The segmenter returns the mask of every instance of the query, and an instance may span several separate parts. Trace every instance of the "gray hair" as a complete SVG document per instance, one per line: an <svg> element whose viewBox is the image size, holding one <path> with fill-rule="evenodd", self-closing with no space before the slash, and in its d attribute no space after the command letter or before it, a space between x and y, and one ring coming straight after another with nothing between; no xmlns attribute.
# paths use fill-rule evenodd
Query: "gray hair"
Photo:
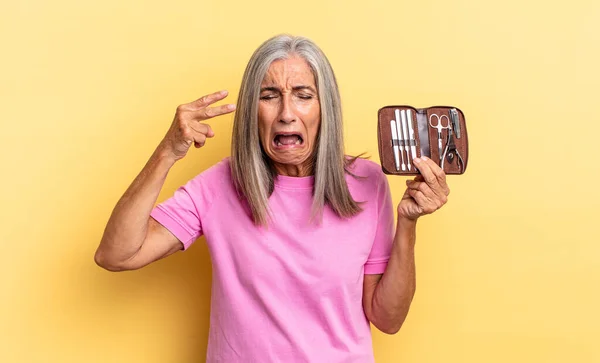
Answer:
<svg viewBox="0 0 600 363"><path fill-rule="evenodd" d="M272 62L296 55L304 59L310 67L315 78L321 111L321 120L313 160L314 180L312 217L321 220L325 204L329 205L338 216L348 218L360 213L362 209L352 198L345 179L346 168L357 158L347 158L344 153L341 102L337 82L332 68L326 56L314 42L306 38L287 35L278 35L267 40L254 52L248 63L243 76L234 119L231 154L231 172L237 191L248 201L254 224L266 226L270 217L268 199L273 191L276 174L271 161L262 148L259 137L258 118L258 108L261 84Z"/></svg>

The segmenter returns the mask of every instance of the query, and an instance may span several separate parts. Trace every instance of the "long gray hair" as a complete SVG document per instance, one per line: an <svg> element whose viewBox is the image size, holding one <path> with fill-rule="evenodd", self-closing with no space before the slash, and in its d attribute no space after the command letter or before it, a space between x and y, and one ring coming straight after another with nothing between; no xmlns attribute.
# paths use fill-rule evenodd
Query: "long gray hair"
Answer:
<svg viewBox="0 0 600 363"><path fill-rule="evenodd" d="M232 175L237 191L247 200L255 224L266 226L270 217L268 200L274 189L274 180L276 174L271 161L262 148L259 136L258 119L258 108L261 84L265 75L273 61L289 58L296 55L306 60L315 78L321 111L321 120L313 158L314 166L314 180L312 218L321 218L325 204L329 205L338 216L347 218L360 213L362 209L352 198L345 179L346 168L357 158L346 158L344 151L341 104L337 82L332 68L326 56L316 44L307 38L287 35L278 35L267 40L252 54L244 73L238 99L233 128L231 158L231 167Z"/></svg>

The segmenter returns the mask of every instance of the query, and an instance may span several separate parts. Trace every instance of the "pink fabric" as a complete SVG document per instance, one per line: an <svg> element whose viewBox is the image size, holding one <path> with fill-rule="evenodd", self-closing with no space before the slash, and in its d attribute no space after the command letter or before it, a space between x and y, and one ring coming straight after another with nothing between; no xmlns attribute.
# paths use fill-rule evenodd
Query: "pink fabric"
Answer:
<svg viewBox="0 0 600 363"><path fill-rule="evenodd" d="M364 179L346 176L353 199L363 202L363 212L349 220L338 218L329 208L325 208L322 226L308 223L311 209L313 177L278 177L269 203L274 222L267 228L259 228L252 223L247 204L240 201L233 188L228 159L224 159L179 188L171 198L156 206L151 215L180 239L186 249L201 235L205 235L211 257L213 272L210 325L207 362L247 363L254 362L368 363L374 361L370 325L364 314L362 296L364 274L379 274L384 272L390 255L394 231L393 208L387 180L378 164L359 158L351 170Z"/></svg>

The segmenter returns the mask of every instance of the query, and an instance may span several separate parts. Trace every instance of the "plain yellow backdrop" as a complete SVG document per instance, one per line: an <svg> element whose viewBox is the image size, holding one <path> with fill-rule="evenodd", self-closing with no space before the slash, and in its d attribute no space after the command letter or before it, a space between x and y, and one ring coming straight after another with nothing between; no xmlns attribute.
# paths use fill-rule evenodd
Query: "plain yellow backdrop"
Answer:
<svg viewBox="0 0 600 363"><path fill-rule="evenodd" d="M439 104L457 105L466 113L470 143L470 159L466 175L447 177L452 191L448 205L419 222L417 249L417 294L401 332L391 337L373 330L376 362L600 362L600 299L599 168L600 2L591 0L560 2L536 1L316 1L289 2L213 1L3 1L0 7L0 93L1 147L0 362L203 362L207 340L211 267L203 238L190 249L138 271L114 274L95 266L92 258L111 210L164 135L177 106L219 89L230 89L229 101L235 101L245 64L258 44L277 33L289 33L311 37L326 52L337 74L343 99L347 153L368 152L377 163L376 114L381 106L401 103L421 107ZM164 200L180 185L229 154L233 118L228 115L210 122L217 136L201 150L194 149L172 169L159 199ZM404 177L388 177L396 204L404 191Z"/></svg>

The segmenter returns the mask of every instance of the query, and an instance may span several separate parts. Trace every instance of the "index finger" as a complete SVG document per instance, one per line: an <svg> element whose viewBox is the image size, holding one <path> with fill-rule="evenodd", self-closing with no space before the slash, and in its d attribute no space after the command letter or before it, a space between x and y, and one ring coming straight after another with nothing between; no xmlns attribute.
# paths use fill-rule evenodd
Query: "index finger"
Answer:
<svg viewBox="0 0 600 363"><path fill-rule="evenodd" d="M426 157L422 157L419 159L415 159L415 166L421 173L425 182L433 188L434 190L439 189L445 193L448 188L447 186L445 173L443 171L434 161Z"/></svg>
<svg viewBox="0 0 600 363"><path fill-rule="evenodd" d="M207 95L204 96L188 104L191 106L196 109L198 109L206 107L225 98L228 94L228 90L224 90L217 92Z"/></svg>

